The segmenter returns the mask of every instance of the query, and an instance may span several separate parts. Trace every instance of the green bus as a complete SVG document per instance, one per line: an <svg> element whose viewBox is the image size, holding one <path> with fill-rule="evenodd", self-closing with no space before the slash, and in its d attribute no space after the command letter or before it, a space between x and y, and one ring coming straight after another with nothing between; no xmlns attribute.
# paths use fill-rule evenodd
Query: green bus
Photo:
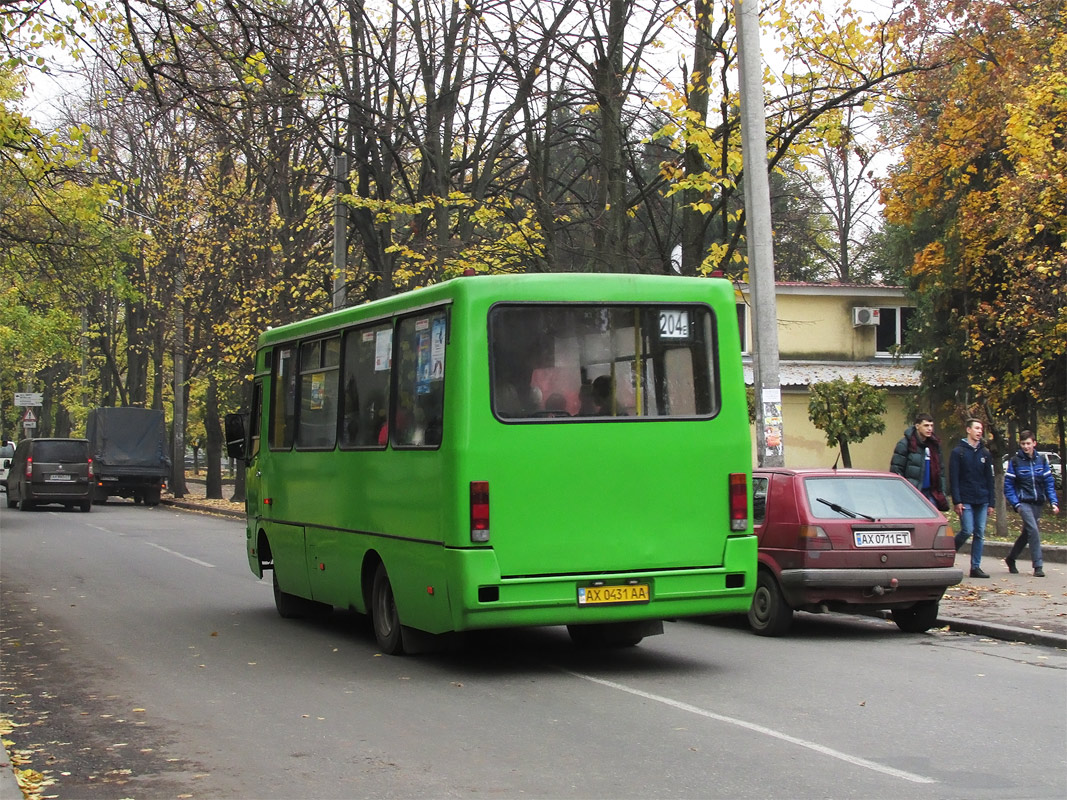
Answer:
<svg viewBox="0 0 1067 800"><path fill-rule="evenodd" d="M230 455L246 461L247 555L255 575L271 569L277 610L288 618L340 606L369 615L381 651L392 654L422 650L439 634L500 627L565 625L576 644L627 645L663 630L662 620L687 616L747 612L754 592L757 548L750 516L751 448L734 291L728 280L638 275L532 274L465 277L268 330L258 340L250 414L226 419Z"/></svg>

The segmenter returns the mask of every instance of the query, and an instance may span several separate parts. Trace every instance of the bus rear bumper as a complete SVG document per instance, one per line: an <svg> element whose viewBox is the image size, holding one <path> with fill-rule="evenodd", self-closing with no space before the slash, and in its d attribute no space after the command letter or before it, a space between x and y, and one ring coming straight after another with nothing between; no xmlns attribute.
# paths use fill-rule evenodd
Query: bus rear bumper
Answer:
<svg viewBox="0 0 1067 800"><path fill-rule="evenodd" d="M461 583L466 588L458 604L453 594L453 623L457 631L489 628L594 623L745 613L750 607L755 585L756 537L732 537L727 544L724 566L717 567L638 571L624 573L527 576L502 579L497 572L495 556L488 550L451 550L448 556L459 560L458 573L465 576ZM619 588L621 598L601 603L581 602L579 590L599 584ZM641 593L640 587L647 587L648 600L630 601L626 597Z"/></svg>

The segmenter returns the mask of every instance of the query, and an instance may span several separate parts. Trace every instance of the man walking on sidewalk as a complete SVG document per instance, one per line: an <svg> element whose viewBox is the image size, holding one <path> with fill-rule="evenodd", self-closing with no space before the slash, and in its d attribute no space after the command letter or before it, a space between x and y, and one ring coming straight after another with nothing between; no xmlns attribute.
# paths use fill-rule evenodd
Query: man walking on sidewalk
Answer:
<svg viewBox="0 0 1067 800"><path fill-rule="evenodd" d="M981 560L987 516L992 511L995 500L994 477L991 452L982 444L984 426L980 420L972 418L966 421L966 438L961 439L951 453L950 462L951 493L961 529L955 536L955 545L957 552L972 535L970 578L990 578L989 574L981 569Z"/></svg>
<svg viewBox="0 0 1067 800"><path fill-rule="evenodd" d="M1029 543L1035 577L1045 577L1039 528L1038 524L1046 499L1050 501L1053 514L1059 514L1058 498L1055 489L1054 475L1046 457L1036 454L1036 441L1031 431L1025 430L1020 433L1019 441L1020 449L1010 460L1005 476L1004 493L1008 504L1019 513L1022 520L1022 530L1005 561L1011 574L1017 574L1016 559Z"/></svg>

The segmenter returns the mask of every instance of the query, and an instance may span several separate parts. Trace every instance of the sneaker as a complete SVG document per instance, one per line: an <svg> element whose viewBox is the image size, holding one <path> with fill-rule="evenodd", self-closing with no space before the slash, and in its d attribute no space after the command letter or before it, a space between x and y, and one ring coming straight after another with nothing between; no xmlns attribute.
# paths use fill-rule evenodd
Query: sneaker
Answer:
<svg viewBox="0 0 1067 800"><path fill-rule="evenodd" d="M1005 560L1010 574L1018 574L1018 570L1016 564L1015 559L1008 556Z"/></svg>
<svg viewBox="0 0 1067 800"><path fill-rule="evenodd" d="M1037 567L1034 571L1034 576L1037 577L1045 577L1045 573L1041 567Z"/></svg>
<svg viewBox="0 0 1067 800"><path fill-rule="evenodd" d="M990 578L989 574L985 572L980 568L972 568L970 571L970 578Z"/></svg>

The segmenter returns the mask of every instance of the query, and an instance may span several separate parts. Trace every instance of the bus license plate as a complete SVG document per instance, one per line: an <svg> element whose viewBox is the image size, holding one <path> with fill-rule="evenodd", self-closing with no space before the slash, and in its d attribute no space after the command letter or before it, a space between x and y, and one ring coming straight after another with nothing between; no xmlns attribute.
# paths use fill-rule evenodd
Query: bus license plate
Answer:
<svg viewBox="0 0 1067 800"><path fill-rule="evenodd" d="M622 585L611 585L578 587L578 605L592 605L630 603L648 603L650 599L649 585L645 584L626 584Z"/></svg>

